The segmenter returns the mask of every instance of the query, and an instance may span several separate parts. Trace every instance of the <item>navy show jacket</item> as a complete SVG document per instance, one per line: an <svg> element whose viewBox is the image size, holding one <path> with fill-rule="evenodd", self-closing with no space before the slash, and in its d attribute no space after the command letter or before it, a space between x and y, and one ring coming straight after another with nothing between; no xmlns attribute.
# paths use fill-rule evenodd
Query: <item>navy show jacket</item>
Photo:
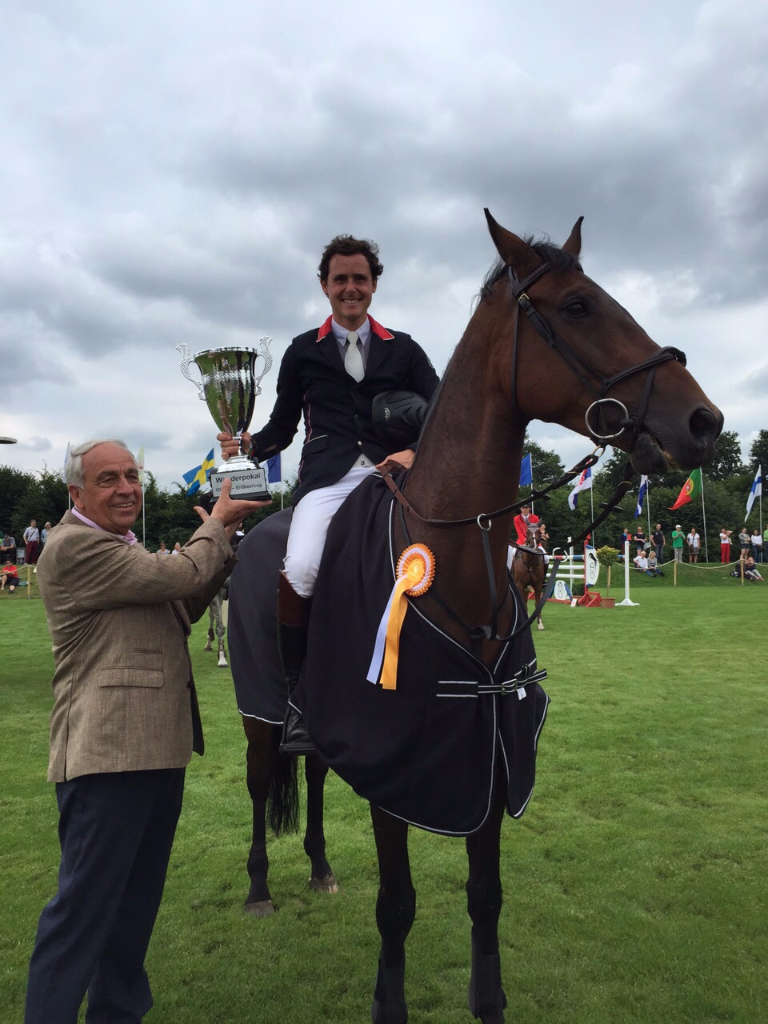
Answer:
<svg viewBox="0 0 768 1024"><path fill-rule="evenodd" d="M369 316L371 328L364 378L358 383L346 372L340 350L331 326L331 316L321 327L295 337L283 356L277 383L277 398L267 426L251 437L259 460L267 459L288 447L295 435L303 412L305 425L305 441L302 451L294 505L309 491L335 483L347 473L362 453L377 464L393 452L377 438L372 421L372 400L378 394L392 390L411 390L430 400L440 381L426 353L407 333L388 331Z"/></svg>

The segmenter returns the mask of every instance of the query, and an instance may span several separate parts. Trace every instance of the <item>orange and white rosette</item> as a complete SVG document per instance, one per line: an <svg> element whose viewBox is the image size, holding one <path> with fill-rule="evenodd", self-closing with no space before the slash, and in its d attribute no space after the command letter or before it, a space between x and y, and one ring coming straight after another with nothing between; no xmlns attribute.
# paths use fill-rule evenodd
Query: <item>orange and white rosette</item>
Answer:
<svg viewBox="0 0 768 1024"><path fill-rule="evenodd" d="M367 676L368 681L375 684L380 681L383 689L396 689L400 633L408 605L407 597L419 597L428 590L434 577L435 567L434 555L429 548L422 544L413 544L404 551L397 563L396 580L378 628L373 654Z"/></svg>

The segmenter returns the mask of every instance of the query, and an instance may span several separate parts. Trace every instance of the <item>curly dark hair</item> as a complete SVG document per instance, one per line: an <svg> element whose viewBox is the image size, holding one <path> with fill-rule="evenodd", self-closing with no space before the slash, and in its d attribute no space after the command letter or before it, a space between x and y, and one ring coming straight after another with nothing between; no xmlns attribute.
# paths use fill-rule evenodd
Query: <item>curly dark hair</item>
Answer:
<svg viewBox="0 0 768 1024"><path fill-rule="evenodd" d="M346 234L340 234L333 238L323 252L318 269L318 277L323 282L327 281L328 277L331 258L336 255L344 256L363 255L368 262L374 284L383 272L383 266L378 258L379 249L376 243L370 240L358 239Z"/></svg>

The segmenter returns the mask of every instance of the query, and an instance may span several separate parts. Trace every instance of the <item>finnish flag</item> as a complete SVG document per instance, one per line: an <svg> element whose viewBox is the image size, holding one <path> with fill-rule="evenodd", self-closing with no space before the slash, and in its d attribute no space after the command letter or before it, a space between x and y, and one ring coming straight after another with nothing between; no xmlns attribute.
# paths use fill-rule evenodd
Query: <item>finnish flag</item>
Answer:
<svg viewBox="0 0 768 1024"><path fill-rule="evenodd" d="M760 497L762 494L762 486L761 467L758 466L754 480L751 487L750 493L747 500L746 509L746 517L748 517L750 513L756 497Z"/></svg>
<svg viewBox="0 0 768 1024"><path fill-rule="evenodd" d="M642 475L641 479L636 508L633 518L639 517L642 513L644 501L648 490L648 476Z"/></svg>
<svg viewBox="0 0 768 1024"><path fill-rule="evenodd" d="M584 490L592 487L592 480L591 467L587 467L582 473L576 485L569 495L568 500L568 504L571 510L575 510L577 505L578 497L579 493Z"/></svg>

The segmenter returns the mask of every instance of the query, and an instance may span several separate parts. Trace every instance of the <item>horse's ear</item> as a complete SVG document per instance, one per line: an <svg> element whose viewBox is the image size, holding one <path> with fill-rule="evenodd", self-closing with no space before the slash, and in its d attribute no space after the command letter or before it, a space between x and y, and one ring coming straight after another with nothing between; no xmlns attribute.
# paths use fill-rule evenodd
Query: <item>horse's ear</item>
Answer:
<svg viewBox="0 0 768 1024"><path fill-rule="evenodd" d="M579 256L581 249L581 227L584 217L580 216L575 224L569 237L563 246L563 250L577 257Z"/></svg>
<svg viewBox="0 0 768 1024"><path fill-rule="evenodd" d="M492 239L499 254L503 261L514 268L519 277L523 277L528 271L533 269L541 263L540 257L521 238L499 225L486 207L484 211Z"/></svg>

